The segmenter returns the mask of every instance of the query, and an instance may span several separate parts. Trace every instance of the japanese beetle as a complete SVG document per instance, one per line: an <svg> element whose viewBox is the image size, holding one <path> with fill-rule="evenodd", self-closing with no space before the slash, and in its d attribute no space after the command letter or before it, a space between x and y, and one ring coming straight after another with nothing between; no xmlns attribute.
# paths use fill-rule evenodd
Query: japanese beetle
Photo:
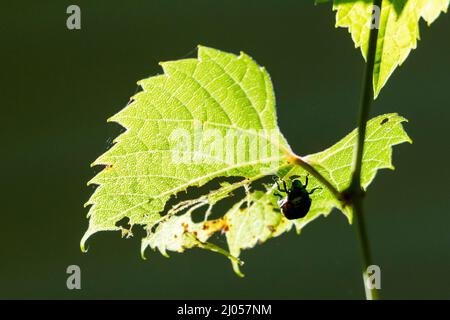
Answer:
<svg viewBox="0 0 450 320"><path fill-rule="evenodd" d="M275 193L276 196L280 197L280 200L278 200L278 204L282 212L286 218L290 220L297 219L305 217L310 209L312 201L310 195L314 193L317 190L322 189L321 187L317 187L308 192L306 188L308 184L308 176L307 174L304 186L301 181L297 178L300 176L292 176L290 179L292 180L292 184L290 189L288 189L285 181L281 179L276 180L277 186L279 191L286 193L286 197L283 198L280 193ZM283 188L279 183L281 180Z"/></svg>

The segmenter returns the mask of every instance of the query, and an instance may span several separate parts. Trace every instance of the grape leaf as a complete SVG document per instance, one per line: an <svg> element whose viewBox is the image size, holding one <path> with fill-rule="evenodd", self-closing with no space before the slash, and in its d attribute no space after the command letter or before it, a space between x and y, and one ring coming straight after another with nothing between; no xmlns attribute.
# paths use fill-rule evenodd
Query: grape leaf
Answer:
<svg viewBox="0 0 450 320"><path fill-rule="evenodd" d="M142 239L141 252L143 258L146 248L158 249L166 257L168 251L182 252L186 249L197 247L220 253L230 259L236 272L241 275L239 255L242 249L247 249L290 230L295 226L298 232L305 225L320 215L326 215L335 207L341 210L351 222L352 213L344 207L326 187L312 195L313 203L310 211L304 219L289 221L279 211L273 185L258 186L255 182L271 174L287 179L294 175L305 176L306 172L292 161L294 154L281 133L276 122L274 93L268 73L243 52L239 56L200 46L197 58L162 63L164 74L139 81L143 90L134 96L126 107L110 119L127 128L126 132L116 138L113 147L95 161L92 165L103 165L104 169L88 183L98 185L87 204L89 208L89 227L81 241L81 249L85 250L85 241L98 231L122 231L123 236L131 236L134 225L142 225L148 234ZM379 169L392 167L391 160L392 146L403 142L410 141L401 124L405 119L394 113L373 118L368 124L363 173L364 188L370 183ZM340 191L346 187L350 177L356 134L355 130L332 147L321 152L303 158L330 181ZM246 195L216 219L209 218L217 202L230 197L238 190L244 190ZM192 193L192 188L203 186L215 179L221 180L219 186L204 194ZM214 243L213 235L225 234L229 252ZM181 192L187 192L187 199L168 206ZM198 211L204 212L203 221L195 222L192 215ZM309 189L320 184L314 177L310 177ZM241 177L235 182L224 181L226 177ZM125 218L128 225L122 225Z"/></svg>
<svg viewBox="0 0 450 320"><path fill-rule="evenodd" d="M417 40L420 39L419 26L420 19L423 18L429 25L437 19L441 12L446 12L450 2L450 0L383 0L379 21L379 30L376 55L373 78L374 96L376 98L396 68L404 63L412 49L416 49L417 45ZM368 43L371 26L375 20L372 19L373 11L372 12L373 1L363 0L334 0L333 10L337 10L336 19L336 27L343 27L348 28L356 47L360 47L365 60L368 49Z"/></svg>
<svg viewBox="0 0 450 320"><path fill-rule="evenodd" d="M88 183L99 185L86 205L91 205L89 212L89 227L82 240L82 249L86 239L96 232L123 229L116 223L126 217L130 226L137 224L151 226L160 219L166 203L170 198L190 187L203 185L217 177L226 176L246 177L250 181L275 172L287 164L290 148L278 129L276 121L274 95L270 78L265 69L260 67L247 55L243 53L239 56L200 46L198 50L198 59L188 59L161 63L165 74L145 79L138 83L144 89L133 97L129 105L109 120L117 122L128 130L115 139L113 147L95 161L92 165L106 165L104 169Z"/></svg>
<svg viewBox="0 0 450 320"><path fill-rule="evenodd" d="M303 227L320 216L326 216L336 207L345 214L351 224L352 214L348 207L343 208L340 202L326 188L311 195L313 200L310 210L305 218L292 221L285 219L277 207L275 195L276 185L272 185L265 193L257 192L252 194L251 204L240 210L235 209L242 206L242 202L238 204L226 214L224 219L228 222L230 231L226 233L230 254L238 258L242 249L252 248L256 243L262 243L271 238L288 231L294 226L299 234ZM386 114L371 119L367 125L367 134L363 160L363 168L361 178L363 188L366 189L373 180L378 170L383 169L394 169L392 162L392 147L398 144L412 141L403 129L402 122L407 120L395 114ZM332 181L339 191L346 190L351 179L353 155L357 139L357 129L331 147L321 152L304 157L308 162L313 164L326 178ZM298 176L306 176L307 172L299 166L294 166L286 169L279 173L281 178L288 181L289 177ZM310 177L308 186L309 190L321 185L314 177ZM238 264L233 260L233 267L237 274L241 275Z"/></svg>

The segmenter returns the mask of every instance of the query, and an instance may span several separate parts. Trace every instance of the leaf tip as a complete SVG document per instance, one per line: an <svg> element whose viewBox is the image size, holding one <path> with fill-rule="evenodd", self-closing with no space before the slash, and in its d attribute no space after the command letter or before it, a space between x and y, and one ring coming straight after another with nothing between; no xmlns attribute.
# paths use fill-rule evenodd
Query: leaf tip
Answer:
<svg viewBox="0 0 450 320"><path fill-rule="evenodd" d="M242 273L240 269L240 265L244 264L243 263L243 262L239 260L240 262L233 260L232 259L232 264L233 270L237 276L241 277L239 278L244 278L245 276L246 275Z"/></svg>
<svg viewBox="0 0 450 320"><path fill-rule="evenodd" d="M90 233L89 235L87 231L82 238L80 242L80 248L83 253L87 253L89 248L86 246L86 242L90 235Z"/></svg>
<svg viewBox="0 0 450 320"><path fill-rule="evenodd" d="M88 206L93 205L93 202L90 200L89 200L83 204L83 208L87 208Z"/></svg>
<svg viewBox="0 0 450 320"><path fill-rule="evenodd" d="M147 248L147 246L148 246L146 241L142 241L141 247L140 254L142 260L147 260L147 257L145 256L145 252Z"/></svg>
<svg viewBox="0 0 450 320"><path fill-rule="evenodd" d="M88 187L92 185L96 185L95 181L96 177L96 176L94 177L86 183L86 187L87 185Z"/></svg>

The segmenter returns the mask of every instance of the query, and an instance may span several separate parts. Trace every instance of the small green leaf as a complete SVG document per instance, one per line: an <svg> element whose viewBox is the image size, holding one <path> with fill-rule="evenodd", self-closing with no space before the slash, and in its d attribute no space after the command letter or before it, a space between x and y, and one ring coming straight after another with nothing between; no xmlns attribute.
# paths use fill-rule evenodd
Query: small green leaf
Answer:
<svg viewBox="0 0 450 320"><path fill-rule="evenodd" d="M383 0L379 23L379 29L375 65L373 78L374 94L377 97L389 78L397 67L403 64L411 51L417 47L417 40L420 39L419 30L419 21L422 17L429 25L437 19L441 12L446 12L450 2L450 0ZM372 21L372 11L373 1L361 0L334 0L334 4L333 9L337 11L336 18L336 27L343 27L348 28L356 47L360 47L365 60L367 52Z"/></svg>

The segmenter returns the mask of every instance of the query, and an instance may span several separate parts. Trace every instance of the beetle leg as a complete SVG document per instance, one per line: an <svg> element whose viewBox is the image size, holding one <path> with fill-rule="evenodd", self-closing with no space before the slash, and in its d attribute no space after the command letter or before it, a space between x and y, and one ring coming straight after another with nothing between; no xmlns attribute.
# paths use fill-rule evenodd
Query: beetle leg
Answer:
<svg viewBox="0 0 450 320"><path fill-rule="evenodd" d="M323 188L319 187L315 187L317 188L313 188L309 193L309 194L313 194L316 190L320 190Z"/></svg>
<svg viewBox="0 0 450 320"><path fill-rule="evenodd" d="M282 180L284 188L284 192L288 193L288 191L286 183L284 180Z"/></svg>
<svg viewBox="0 0 450 320"><path fill-rule="evenodd" d="M304 188L307 188L309 180L309 174L307 174L305 179L305 183Z"/></svg>
<svg viewBox="0 0 450 320"><path fill-rule="evenodd" d="M276 192L273 194L281 199L283 198L283 196L277 192Z"/></svg>
<svg viewBox="0 0 450 320"><path fill-rule="evenodd" d="M282 191L281 187L279 183L279 180L275 179L274 178L274 182L278 185L277 186L278 191L283 192L283 189Z"/></svg>
<svg viewBox="0 0 450 320"><path fill-rule="evenodd" d="M282 179L278 177L273 179L274 181L277 185L279 191L281 192L288 193L288 189L285 181ZM283 188L285 189L282 189L279 182L281 181L283 185Z"/></svg>

